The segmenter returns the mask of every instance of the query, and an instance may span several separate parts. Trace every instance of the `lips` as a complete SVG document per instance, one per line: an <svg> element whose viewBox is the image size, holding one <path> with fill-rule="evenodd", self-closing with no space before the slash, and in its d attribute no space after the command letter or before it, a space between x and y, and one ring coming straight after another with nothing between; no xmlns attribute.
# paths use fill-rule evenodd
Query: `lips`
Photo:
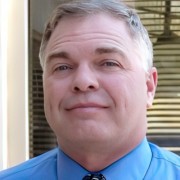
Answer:
<svg viewBox="0 0 180 180"><path fill-rule="evenodd" d="M69 111L77 109L89 109L87 108L91 109L95 108L98 109L102 108L106 108L108 107L100 104L94 103L90 102L92 103L80 103L72 105L69 107L65 109L68 111Z"/></svg>

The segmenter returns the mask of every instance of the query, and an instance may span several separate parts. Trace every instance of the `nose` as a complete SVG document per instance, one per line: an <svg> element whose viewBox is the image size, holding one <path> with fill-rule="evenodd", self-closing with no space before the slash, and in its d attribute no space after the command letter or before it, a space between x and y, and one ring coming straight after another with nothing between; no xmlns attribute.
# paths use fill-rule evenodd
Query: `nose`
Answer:
<svg viewBox="0 0 180 180"><path fill-rule="evenodd" d="M94 91L98 89L99 87L99 83L95 73L92 69L92 68L85 66L82 65L81 67L78 67L74 75L72 85L72 91L75 92L79 92Z"/></svg>

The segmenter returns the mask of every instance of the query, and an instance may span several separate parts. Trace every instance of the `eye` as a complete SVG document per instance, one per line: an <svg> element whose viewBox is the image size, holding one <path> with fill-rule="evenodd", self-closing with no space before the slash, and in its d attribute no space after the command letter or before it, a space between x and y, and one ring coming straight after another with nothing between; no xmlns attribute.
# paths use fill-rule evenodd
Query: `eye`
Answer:
<svg viewBox="0 0 180 180"><path fill-rule="evenodd" d="M115 60L108 59L104 60L101 64L101 66L108 68L117 68L121 66L119 62Z"/></svg>
<svg viewBox="0 0 180 180"><path fill-rule="evenodd" d="M68 65L64 64L61 65L60 65L54 69L56 70L54 71L60 71L71 70L73 68Z"/></svg>
<svg viewBox="0 0 180 180"><path fill-rule="evenodd" d="M104 62L103 65L106 66L118 66L120 65L116 62L110 61L106 61L108 62Z"/></svg>
<svg viewBox="0 0 180 180"><path fill-rule="evenodd" d="M122 69L123 69L123 67L119 61L114 59L106 59L102 61L100 65L102 69L102 70L109 71L118 71Z"/></svg>

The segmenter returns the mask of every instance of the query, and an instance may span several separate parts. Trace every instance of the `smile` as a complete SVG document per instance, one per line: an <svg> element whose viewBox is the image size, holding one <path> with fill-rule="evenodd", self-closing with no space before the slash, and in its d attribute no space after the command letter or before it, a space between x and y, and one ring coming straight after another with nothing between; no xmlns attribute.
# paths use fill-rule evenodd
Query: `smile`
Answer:
<svg viewBox="0 0 180 180"><path fill-rule="evenodd" d="M86 110L101 109L108 108L105 106L93 103L87 103L85 104L77 104L73 105L65 110L68 110L66 111L77 110L75 109L79 110L77 109L81 110L79 109Z"/></svg>

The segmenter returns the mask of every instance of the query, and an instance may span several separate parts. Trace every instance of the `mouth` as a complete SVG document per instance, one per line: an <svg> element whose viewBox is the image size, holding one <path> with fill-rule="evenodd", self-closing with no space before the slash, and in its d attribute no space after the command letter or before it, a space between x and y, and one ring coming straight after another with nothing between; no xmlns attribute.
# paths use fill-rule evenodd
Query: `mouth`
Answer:
<svg viewBox="0 0 180 180"><path fill-rule="evenodd" d="M83 104L79 103L81 104L76 104L71 106L65 109L68 111L79 109L85 109L83 110L88 109L104 109L109 107L102 105L94 103L87 103Z"/></svg>

